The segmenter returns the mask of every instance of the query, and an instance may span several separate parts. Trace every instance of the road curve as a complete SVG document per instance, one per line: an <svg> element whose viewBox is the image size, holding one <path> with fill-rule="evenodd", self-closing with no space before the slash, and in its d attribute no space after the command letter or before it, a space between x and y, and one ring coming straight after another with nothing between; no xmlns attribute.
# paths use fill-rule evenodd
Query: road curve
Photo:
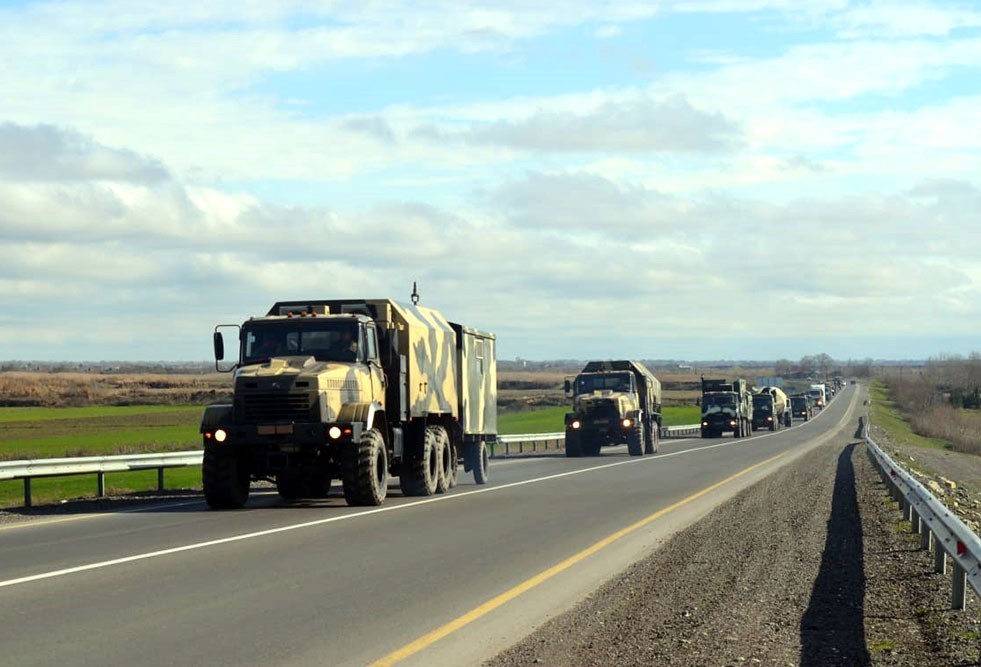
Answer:
<svg viewBox="0 0 981 667"><path fill-rule="evenodd" d="M448 494L427 499L401 498L395 488L383 508L348 508L338 494L322 502L290 505L271 493L256 495L242 512L209 512L200 500L150 506L139 512L61 517L0 528L0 640L7 664L171 665L175 664L254 665L474 664L516 641L536 624L570 606L595 586L716 505L842 428L856 409L857 392L849 387L814 420L790 429L746 439L666 441L656 457L631 458L620 448L606 449L600 458L540 457L493 463L491 486L477 487L468 480Z"/></svg>

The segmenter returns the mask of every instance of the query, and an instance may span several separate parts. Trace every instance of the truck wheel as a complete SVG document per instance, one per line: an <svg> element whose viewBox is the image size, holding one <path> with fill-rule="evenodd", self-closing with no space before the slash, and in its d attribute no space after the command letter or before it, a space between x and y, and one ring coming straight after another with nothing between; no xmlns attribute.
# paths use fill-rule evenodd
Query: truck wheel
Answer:
<svg viewBox="0 0 981 667"><path fill-rule="evenodd" d="M237 509L243 507L248 499L250 488L250 475L247 467L235 454L212 447L205 447L202 468L202 479L205 499L210 509Z"/></svg>
<svg viewBox="0 0 981 667"><path fill-rule="evenodd" d="M360 442L348 444L343 450L341 464L343 489L346 502L350 505L381 505L387 495L388 473L387 453L382 435L377 429L373 428L362 433Z"/></svg>
<svg viewBox="0 0 981 667"><path fill-rule="evenodd" d="M436 429L442 427L427 426L423 434L421 450L404 462L400 474L400 487L404 495L413 496L430 496L435 493L440 469Z"/></svg>
<svg viewBox="0 0 981 667"><path fill-rule="evenodd" d="M650 431L648 439L645 445L644 454L653 454L657 453L659 447L660 427L655 421Z"/></svg>
<svg viewBox="0 0 981 667"><path fill-rule="evenodd" d="M442 427L436 427L437 435L437 459L439 462L439 467L436 486L436 493L445 493L451 486L451 480L453 473L452 448L446 430Z"/></svg>
<svg viewBox="0 0 981 667"><path fill-rule="evenodd" d="M473 474L475 483L479 485L486 484L489 480L489 452L485 440L480 440L473 444L475 449L473 456Z"/></svg>
<svg viewBox="0 0 981 667"><path fill-rule="evenodd" d="M645 428L641 420L638 421L627 435L627 442L628 452L630 456L643 456L646 447L645 436Z"/></svg>
<svg viewBox="0 0 981 667"><path fill-rule="evenodd" d="M582 456L581 439L581 433L576 430L567 430L565 437L565 453L567 458L577 458Z"/></svg>

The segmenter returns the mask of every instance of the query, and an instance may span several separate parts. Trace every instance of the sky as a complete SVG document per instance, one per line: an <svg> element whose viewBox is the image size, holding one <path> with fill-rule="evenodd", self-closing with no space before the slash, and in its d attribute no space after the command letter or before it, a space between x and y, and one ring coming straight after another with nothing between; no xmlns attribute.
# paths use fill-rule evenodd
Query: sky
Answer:
<svg viewBox="0 0 981 667"><path fill-rule="evenodd" d="M981 3L967 0L664 0L660 1L390 0L11 2L0 1L0 360L208 360L213 327L261 315L277 300L366 297L407 300L416 280L422 303L463 324L497 333L499 358L793 359L824 352L837 359L916 359L981 350Z"/></svg>

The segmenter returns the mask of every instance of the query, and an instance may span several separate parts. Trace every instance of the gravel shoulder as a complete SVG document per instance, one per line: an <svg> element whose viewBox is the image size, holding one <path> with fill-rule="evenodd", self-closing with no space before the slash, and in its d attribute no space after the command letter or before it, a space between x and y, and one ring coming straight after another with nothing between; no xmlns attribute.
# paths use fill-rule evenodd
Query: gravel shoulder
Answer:
<svg viewBox="0 0 981 667"><path fill-rule="evenodd" d="M977 664L981 631L980 602L970 597L967 612L949 612L950 578L932 573L932 555L921 551L869 462L856 425L733 498L596 591L576 608L549 621L519 643L484 664L496 667L537 664L572 667L607 665L797 665L813 667L835 665L935 666Z"/></svg>

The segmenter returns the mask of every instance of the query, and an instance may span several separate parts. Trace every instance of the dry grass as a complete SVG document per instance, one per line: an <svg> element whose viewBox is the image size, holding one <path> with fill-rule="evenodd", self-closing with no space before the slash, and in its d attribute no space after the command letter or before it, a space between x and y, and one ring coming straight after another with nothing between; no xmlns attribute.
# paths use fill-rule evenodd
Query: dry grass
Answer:
<svg viewBox="0 0 981 667"><path fill-rule="evenodd" d="M219 402L230 396L231 381L229 376L215 373L189 375L153 374L43 373L22 371L0 372L0 406L70 407L96 405L181 405Z"/></svg>
<svg viewBox="0 0 981 667"><path fill-rule="evenodd" d="M954 450L981 456L981 411L955 408L945 398L945 391L953 384L949 381L953 375L941 374L934 368L927 372L892 375L884 379L890 395L904 419L908 422L915 433L928 437L941 439L949 443Z"/></svg>

